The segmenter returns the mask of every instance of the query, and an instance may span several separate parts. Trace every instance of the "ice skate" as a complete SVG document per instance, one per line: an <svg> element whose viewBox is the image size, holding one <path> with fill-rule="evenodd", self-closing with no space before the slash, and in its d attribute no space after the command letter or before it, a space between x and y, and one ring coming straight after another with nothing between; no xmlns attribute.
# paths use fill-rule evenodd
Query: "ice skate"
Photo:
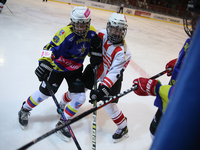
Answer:
<svg viewBox="0 0 200 150"><path fill-rule="evenodd" d="M63 140L67 142L69 142L69 141L71 137L71 136L70 132L69 132L67 127L65 127L61 129L56 132L56 135ZM56 127L60 126L60 125L64 124L64 122L61 118L58 123L57 122Z"/></svg>
<svg viewBox="0 0 200 150"><path fill-rule="evenodd" d="M116 143L121 141L129 137L128 134L128 130L127 126L122 129L120 129L118 128L112 137L113 139L113 143Z"/></svg>
<svg viewBox="0 0 200 150"><path fill-rule="evenodd" d="M25 109L22 107L20 111L18 113L18 117L21 128L24 130L24 129L28 124L28 117L30 114L30 110ZM25 103L24 101L23 105Z"/></svg>

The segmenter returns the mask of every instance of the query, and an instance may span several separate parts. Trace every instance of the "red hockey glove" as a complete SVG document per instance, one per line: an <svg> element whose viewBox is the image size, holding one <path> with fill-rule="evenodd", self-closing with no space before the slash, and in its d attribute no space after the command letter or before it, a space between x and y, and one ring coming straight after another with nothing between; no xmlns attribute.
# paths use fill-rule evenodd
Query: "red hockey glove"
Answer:
<svg viewBox="0 0 200 150"><path fill-rule="evenodd" d="M168 69L168 68L172 68L172 71L168 72L167 75L167 76L171 76L172 74L172 72L176 63L177 59L175 59L171 60L171 61L167 63L165 68Z"/></svg>
<svg viewBox="0 0 200 150"><path fill-rule="evenodd" d="M160 85L160 82L156 80L152 79L142 78L143 77L139 78L138 78L133 81L134 85L136 85L134 84L138 85L138 88L135 90L134 91L137 95L142 96L146 96L150 95L154 96L156 95L154 90L156 86L159 82Z"/></svg>

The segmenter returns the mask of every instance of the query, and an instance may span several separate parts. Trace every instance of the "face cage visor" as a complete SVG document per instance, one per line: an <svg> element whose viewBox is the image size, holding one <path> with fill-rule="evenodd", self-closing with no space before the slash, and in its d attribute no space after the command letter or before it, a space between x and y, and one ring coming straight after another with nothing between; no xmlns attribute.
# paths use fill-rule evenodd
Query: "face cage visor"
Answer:
<svg viewBox="0 0 200 150"><path fill-rule="evenodd" d="M79 36L85 36L89 30L90 24L91 19L87 22L82 21L84 22L78 22L80 21L76 22L72 21L72 18L71 20L72 28L75 34Z"/></svg>
<svg viewBox="0 0 200 150"><path fill-rule="evenodd" d="M122 42L122 41L125 37L127 32L127 28L124 28L123 26L123 28L111 26L109 22L108 21L106 29L107 31L108 37L107 37L110 42L116 44L114 43L118 43Z"/></svg>
<svg viewBox="0 0 200 150"><path fill-rule="evenodd" d="M188 36L191 37L193 33L196 28L200 14L199 13L189 12L191 11L186 11L184 15L183 20L184 29Z"/></svg>

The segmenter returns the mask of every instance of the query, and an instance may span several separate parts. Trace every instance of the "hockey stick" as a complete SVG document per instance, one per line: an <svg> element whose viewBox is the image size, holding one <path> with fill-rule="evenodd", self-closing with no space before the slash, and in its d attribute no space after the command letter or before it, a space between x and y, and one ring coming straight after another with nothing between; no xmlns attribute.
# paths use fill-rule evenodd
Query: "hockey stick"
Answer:
<svg viewBox="0 0 200 150"><path fill-rule="evenodd" d="M93 130L92 134L93 132L92 137L92 150L96 150L96 119L97 111L94 111L93 114ZM97 72L98 66L95 66L94 81L94 89L96 92L97 88ZM93 108L95 108L97 105L97 101L95 100L93 104Z"/></svg>
<svg viewBox="0 0 200 150"><path fill-rule="evenodd" d="M47 86L47 90L48 88L49 92L53 99L58 109L58 110L62 117L65 123L67 121L66 117L64 115L63 111L62 111L58 102L52 89L48 81L45 81L45 82ZM77 146L78 150L81 150L81 148L72 130L70 126L68 125L67 127L71 135L73 140L74 140L75 145Z"/></svg>
<svg viewBox="0 0 200 150"><path fill-rule="evenodd" d="M90 114L99 109L100 109L108 104L125 95L138 88L137 85L132 86L129 90L128 88L127 90L122 92L117 95L112 97L108 100L107 100L103 103L102 103L98 106L94 108L92 108L86 111L70 120L68 120L68 122L62 125L60 125L57 127L46 133L30 142L18 149L19 150L24 150L28 148L34 144L51 135L61 129L77 121ZM172 69L170 68L168 69L167 69L150 78L151 79L155 79L171 71Z"/></svg>
<svg viewBox="0 0 200 150"><path fill-rule="evenodd" d="M12 14L14 16L13 12L9 9L9 7L5 4L8 9Z"/></svg>

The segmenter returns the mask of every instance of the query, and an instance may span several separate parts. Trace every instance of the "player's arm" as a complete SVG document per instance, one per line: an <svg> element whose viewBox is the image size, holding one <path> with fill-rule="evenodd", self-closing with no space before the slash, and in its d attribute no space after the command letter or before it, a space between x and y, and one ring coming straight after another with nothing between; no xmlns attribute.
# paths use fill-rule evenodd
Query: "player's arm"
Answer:
<svg viewBox="0 0 200 150"><path fill-rule="evenodd" d="M95 35L92 39L92 40L89 52L90 52L91 57L90 58L90 63L93 69L95 66L101 66L99 65L103 62L102 49L102 39L99 37L98 36L96 33Z"/></svg>
<svg viewBox="0 0 200 150"><path fill-rule="evenodd" d="M52 61L58 56L61 50L60 49L64 43L63 41L64 41L66 37L66 33L68 33L63 29L62 29L56 33L50 43L45 46L44 46L41 57L39 60L39 66L36 68L35 73L40 81L42 81L46 80L50 73L51 72L53 71Z"/></svg>
<svg viewBox="0 0 200 150"><path fill-rule="evenodd" d="M127 57L128 58L125 58L125 54L124 54L123 50L119 51L116 48L117 53L115 52L112 53L116 53L114 57L112 59L113 61L111 63L111 67L110 65L109 71L104 78L103 83L105 85L110 88L111 88L120 77L122 75L130 61L131 57L131 56L128 52Z"/></svg>
<svg viewBox="0 0 200 150"><path fill-rule="evenodd" d="M43 50L42 55L41 58L40 57L39 62L45 60L49 62L50 63L55 59L59 57L63 47L65 47L65 51L68 48L69 42L67 39L67 38L72 32L71 28L69 26L65 26L67 27L62 28L56 33L52 39L48 44L44 46ZM51 56L50 57L45 55L43 55L44 54L48 54L48 53L50 54L51 52Z"/></svg>

